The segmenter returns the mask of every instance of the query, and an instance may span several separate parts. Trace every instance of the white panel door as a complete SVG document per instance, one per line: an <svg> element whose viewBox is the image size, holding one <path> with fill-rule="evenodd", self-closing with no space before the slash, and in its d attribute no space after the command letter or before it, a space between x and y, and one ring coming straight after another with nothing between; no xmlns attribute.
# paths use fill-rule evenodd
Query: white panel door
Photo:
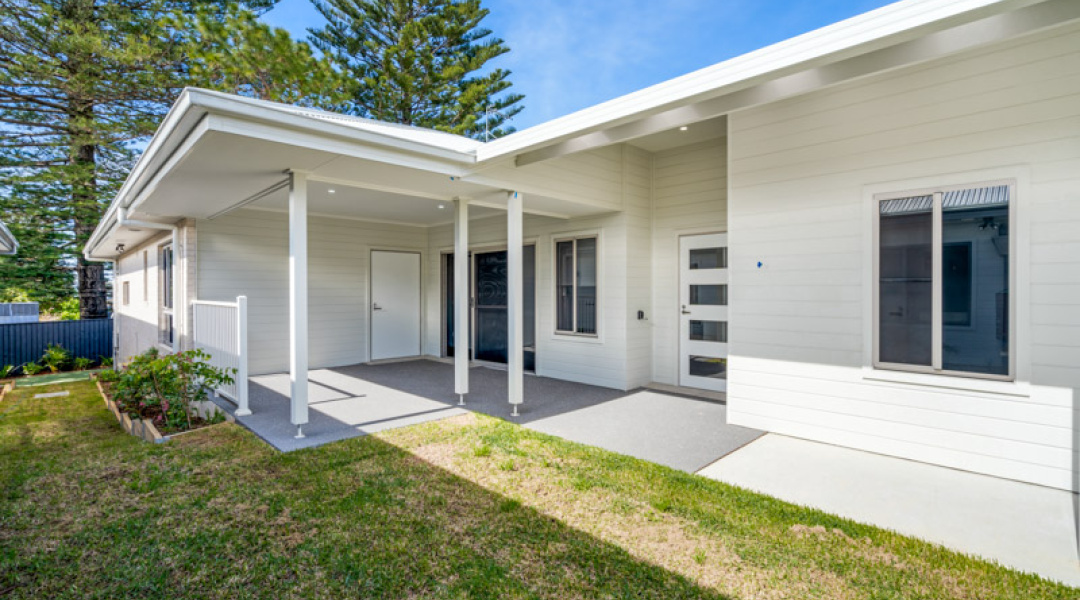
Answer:
<svg viewBox="0 0 1080 600"><path fill-rule="evenodd" d="M728 322L727 234L707 234L680 237L680 318L679 323L680 385L717 391L726 391Z"/></svg>
<svg viewBox="0 0 1080 600"><path fill-rule="evenodd" d="M421 336L421 254L413 252L372 251L371 256L371 360L418 356L420 352Z"/></svg>

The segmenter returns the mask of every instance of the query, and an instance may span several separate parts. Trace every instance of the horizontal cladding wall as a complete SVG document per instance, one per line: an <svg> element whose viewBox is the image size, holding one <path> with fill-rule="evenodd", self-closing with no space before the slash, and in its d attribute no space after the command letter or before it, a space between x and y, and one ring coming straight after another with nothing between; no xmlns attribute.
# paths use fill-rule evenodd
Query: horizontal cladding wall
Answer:
<svg viewBox="0 0 1080 600"><path fill-rule="evenodd" d="M1062 488L1075 487L1077 404L1080 400L1080 48L1080 26L1074 25L732 115L730 233L733 273L729 417L738 424ZM996 386L1012 393L988 393L879 380L869 366L870 292L867 251L872 245L867 191L908 181L963 178L965 173L1012 171L1028 180L1016 199L1020 218L1012 227L1025 254L1018 255L1020 313L1017 358L1021 383Z"/></svg>
<svg viewBox="0 0 1080 600"><path fill-rule="evenodd" d="M198 295L201 300L232 300L239 295L247 295L249 300L249 332L250 368L252 375L288 370L288 217L282 213L242 209L215 220L198 222ZM426 229L351 220L309 217L309 297L310 365L314 368L338 366L365 362L368 358L368 303L370 250L383 248L426 251Z"/></svg>
<svg viewBox="0 0 1080 600"><path fill-rule="evenodd" d="M122 362L158 344L159 334L159 280L158 265L160 245L171 240L169 233L163 233L125 254L117 260L114 287L114 309L118 341L117 358ZM125 283L129 291L129 302L124 304L123 291Z"/></svg>
<svg viewBox="0 0 1080 600"><path fill-rule="evenodd" d="M601 216L568 220L526 215L524 223L524 240L536 243L536 338L538 375L620 389L627 388L626 357L626 238L625 215L615 213ZM601 238L600 254L599 309L600 331L597 339L554 334L554 240L562 235L597 232ZM453 248L453 233L450 225L430 229L430 248L427 269L427 318L425 354L442 355L442 266L445 254ZM505 216L470 221L470 247L477 251L487 247L505 247L507 237Z"/></svg>
<svg viewBox="0 0 1080 600"><path fill-rule="evenodd" d="M727 230L727 139L719 139L656 153L653 162L653 212L652 235L653 261L653 377L656 382L678 385L679 321L680 316L678 242L679 236L687 233L722 232Z"/></svg>

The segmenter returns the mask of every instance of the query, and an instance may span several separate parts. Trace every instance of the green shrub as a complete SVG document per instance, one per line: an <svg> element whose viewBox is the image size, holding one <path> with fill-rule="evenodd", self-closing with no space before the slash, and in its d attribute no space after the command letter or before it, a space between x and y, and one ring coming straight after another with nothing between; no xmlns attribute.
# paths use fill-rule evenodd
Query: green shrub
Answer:
<svg viewBox="0 0 1080 600"><path fill-rule="evenodd" d="M112 383L118 381L120 376L115 370L111 369L105 369L97 373L97 378L99 381Z"/></svg>
<svg viewBox="0 0 1080 600"><path fill-rule="evenodd" d="M71 361L71 354L59 344L49 344L46 351L39 361L53 373L57 373L67 367Z"/></svg>
<svg viewBox="0 0 1080 600"><path fill-rule="evenodd" d="M75 370L85 370L89 368L93 362L91 359L84 357L78 357L73 360Z"/></svg>
<svg viewBox="0 0 1080 600"><path fill-rule="evenodd" d="M29 362L24 364L21 368L24 374L31 376L36 375L46 368L45 367L35 362Z"/></svg>
<svg viewBox="0 0 1080 600"><path fill-rule="evenodd" d="M0 367L0 379L5 379L13 375L15 369L15 365L4 365Z"/></svg>
<svg viewBox="0 0 1080 600"><path fill-rule="evenodd" d="M209 389L233 382L234 369L225 370L214 367L206 361L211 357L201 349L163 355L155 348L135 357L120 372L112 391L115 400L122 411L134 417L150 420L164 432L188 429L192 426L193 402L205 400Z"/></svg>

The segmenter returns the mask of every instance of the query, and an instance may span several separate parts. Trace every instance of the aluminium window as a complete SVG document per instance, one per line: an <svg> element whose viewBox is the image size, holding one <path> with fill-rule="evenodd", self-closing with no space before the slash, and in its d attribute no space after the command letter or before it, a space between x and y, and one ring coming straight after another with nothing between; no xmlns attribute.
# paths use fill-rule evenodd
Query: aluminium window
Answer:
<svg viewBox="0 0 1080 600"><path fill-rule="evenodd" d="M144 249L143 254L143 301L144 303L148 302L149 294L149 274L148 251Z"/></svg>
<svg viewBox="0 0 1080 600"><path fill-rule="evenodd" d="M875 367L1010 380L1014 374L1012 317L1015 280L1013 273L1010 229L1014 222L1015 186L1009 182L973 186L951 187L876 197L875 320Z"/></svg>
<svg viewBox="0 0 1080 600"><path fill-rule="evenodd" d="M168 244L160 247L159 252L159 288L160 292L159 305L159 342L170 346L174 345L174 286L173 271L174 255L172 245Z"/></svg>
<svg viewBox="0 0 1080 600"><path fill-rule="evenodd" d="M598 297L597 236L556 240L555 246L556 284L556 332L595 336L597 332L597 301Z"/></svg>

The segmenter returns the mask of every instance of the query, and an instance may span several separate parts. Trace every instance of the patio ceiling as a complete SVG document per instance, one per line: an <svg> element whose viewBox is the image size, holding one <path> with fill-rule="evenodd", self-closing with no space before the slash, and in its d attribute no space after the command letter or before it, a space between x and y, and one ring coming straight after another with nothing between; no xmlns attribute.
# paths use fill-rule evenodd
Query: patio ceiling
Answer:
<svg viewBox="0 0 1080 600"><path fill-rule="evenodd" d="M384 146L348 136L347 126L304 114L301 118L321 129L317 132L299 131L275 112L273 122L256 122L257 112L228 115L206 111L189 119L190 132L165 132L163 147L152 155L157 162L134 172L90 244L95 258L115 258L120 247L132 248L158 233L149 223L171 225L183 219L213 219L244 206L265 210L286 211L288 171L306 172L311 190L309 210L313 216L326 216L427 227L452 223L451 202L456 198L470 199L472 219L490 217L506 210L506 191L514 184L486 172L481 181L471 180L469 158L438 147L429 155L417 150L411 140L396 140ZM526 213L566 219L613 210L609 205L586 204L574 197L540 193L535 185L524 193ZM121 197L126 209L126 219L144 223L122 227L117 221Z"/></svg>

